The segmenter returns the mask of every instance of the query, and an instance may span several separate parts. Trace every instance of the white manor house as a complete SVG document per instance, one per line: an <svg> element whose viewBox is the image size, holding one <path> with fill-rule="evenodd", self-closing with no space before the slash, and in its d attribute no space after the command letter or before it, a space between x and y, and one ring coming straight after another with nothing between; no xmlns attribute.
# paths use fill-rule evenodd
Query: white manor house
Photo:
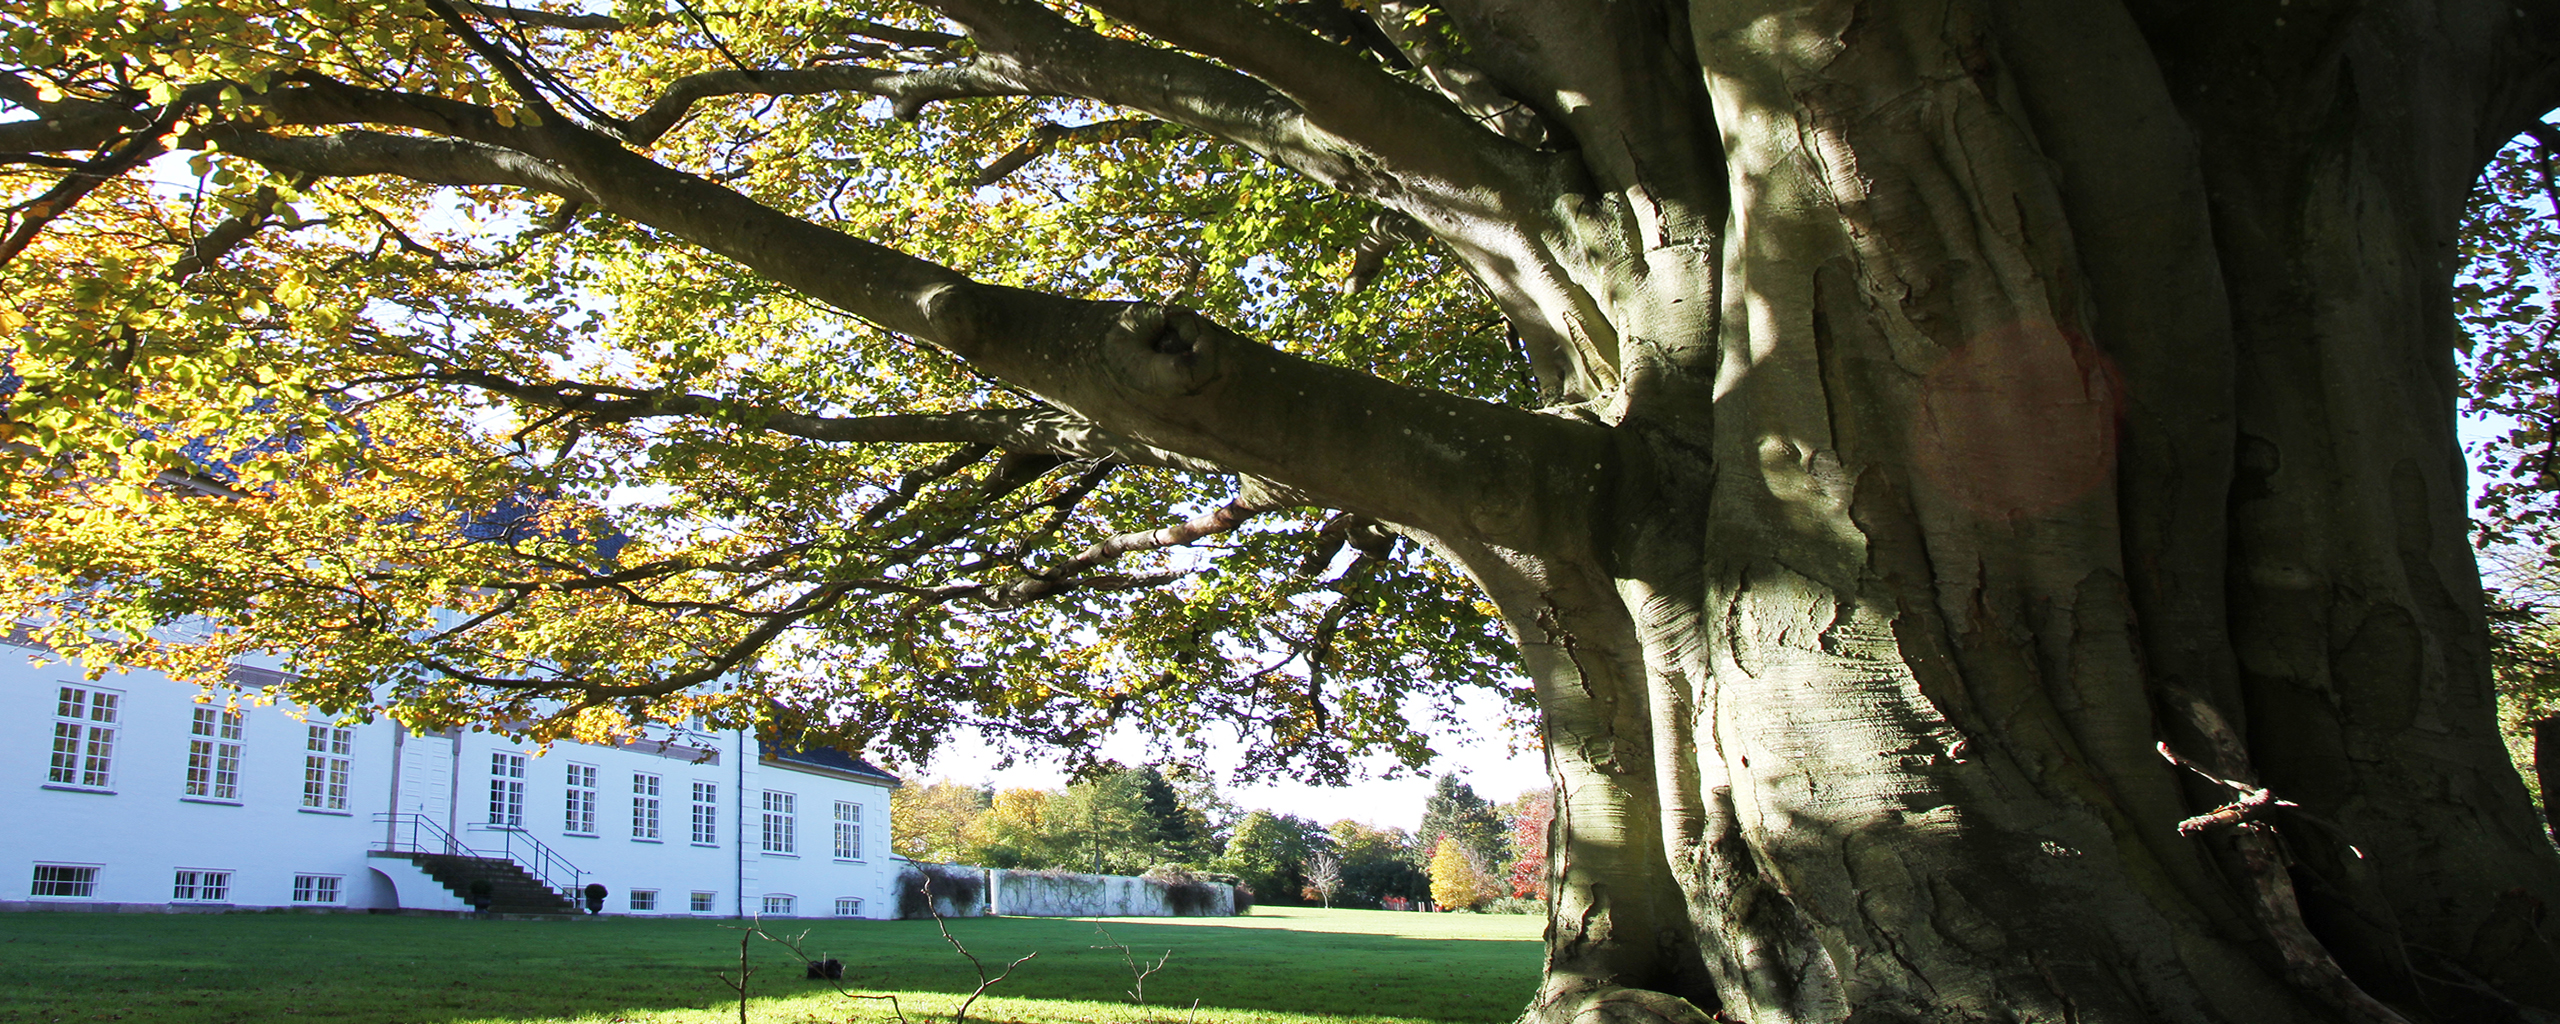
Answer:
<svg viewBox="0 0 2560 1024"><path fill-rule="evenodd" d="M558 741L546 752L484 732L413 733L389 720L343 727L278 705L228 711L196 700L197 688L148 671L86 679L76 664L33 665L20 640L0 651L0 794L15 824L0 833L0 911L42 909L176 911L287 908L400 911L583 913L590 885L604 886L604 914L894 918L900 860L890 855L888 817L894 777L836 750L786 751L759 744L750 731L677 731L648 742L613 747ZM282 681L276 671L235 665L232 678L250 688Z"/></svg>

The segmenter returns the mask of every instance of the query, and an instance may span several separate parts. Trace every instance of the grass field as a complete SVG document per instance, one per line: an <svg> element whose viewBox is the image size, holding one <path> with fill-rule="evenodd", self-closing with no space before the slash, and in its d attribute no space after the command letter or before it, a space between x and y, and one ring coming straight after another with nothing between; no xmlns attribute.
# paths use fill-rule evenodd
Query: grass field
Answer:
<svg viewBox="0 0 2560 1024"><path fill-rule="evenodd" d="M714 974L736 968L739 932L714 921L611 918L553 922L304 914L187 915L0 913L0 1023L325 1021L342 1024L461 1024L570 1021L705 1024L737 1021L737 997ZM1316 1018L1370 1022L1497 1022L1513 1018L1531 995L1541 970L1540 917L1259 908L1250 917L1218 919L983 919L950 921L951 932L996 971L1015 956L1038 953L970 1011L970 1021L1040 1024L1303 1024ZM845 962L847 987L866 993L895 993L911 1024L944 1023L977 978L930 922L794 921L767 928L785 936L806 929L805 950ZM891 1020L886 1001L848 1001L826 983L805 980L800 962L774 943L755 942L749 1020L758 1024ZM1150 962L1170 949L1171 961L1145 984L1146 1006L1130 1003L1130 973L1117 950L1094 949L1097 923Z"/></svg>

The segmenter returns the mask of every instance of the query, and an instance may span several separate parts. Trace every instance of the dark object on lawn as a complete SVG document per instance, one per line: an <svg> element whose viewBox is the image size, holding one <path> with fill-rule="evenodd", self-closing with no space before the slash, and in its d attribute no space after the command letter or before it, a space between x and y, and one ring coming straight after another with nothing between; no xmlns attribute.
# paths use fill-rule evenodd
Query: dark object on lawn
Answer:
<svg viewBox="0 0 2560 1024"><path fill-rule="evenodd" d="M583 890L584 900L591 915L599 914L609 892L606 886L600 883L588 883Z"/></svg>
<svg viewBox="0 0 2560 1024"><path fill-rule="evenodd" d="M492 900L493 884L485 878L476 878L471 881L467 888L466 901L478 912L486 913Z"/></svg>
<svg viewBox="0 0 2560 1024"><path fill-rule="evenodd" d="M837 959L830 958L822 960L815 960L807 962L807 978L814 980L841 980L845 974L843 964Z"/></svg>

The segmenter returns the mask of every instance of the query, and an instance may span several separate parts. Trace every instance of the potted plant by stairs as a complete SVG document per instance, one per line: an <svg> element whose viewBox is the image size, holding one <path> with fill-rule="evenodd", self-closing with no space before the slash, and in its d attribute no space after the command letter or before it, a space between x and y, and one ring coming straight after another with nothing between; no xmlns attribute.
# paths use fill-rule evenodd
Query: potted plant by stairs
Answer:
<svg viewBox="0 0 2560 1024"><path fill-rule="evenodd" d="M599 915L608 893L607 887L600 883L590 883L584 887L583 894L589 915Z"/></svg>
<svg viewBox="0 0 2560 1024"><path fill-rule="evenodd" d="M479 913L487 913L492 899L493 887L491 882L484 878L474 878L467 887L466 901Z"/></svg>

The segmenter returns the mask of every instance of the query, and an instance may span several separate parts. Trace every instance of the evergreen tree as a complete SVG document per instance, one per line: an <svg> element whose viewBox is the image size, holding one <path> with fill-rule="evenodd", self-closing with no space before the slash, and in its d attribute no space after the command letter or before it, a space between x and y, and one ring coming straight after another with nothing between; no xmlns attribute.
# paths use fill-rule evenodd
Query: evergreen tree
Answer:
<svg viewBox="0 0 2560 1024"><path fill-rule="evenodd" d="M1205 825L1182 801L1181 796L1158 766L1149 765L1132 771L1141 806L1148 820L1149 839L1163 863L1197 864L1214 856L1218 849L1209 846Z"/></svg>
<svg viewBox="0 0 2560 1024"><path fill-rule="evenodd" d="M1451 774L1443 774L1435 780L1432 794L1427 798L1417 837L1422 849L1436 850L1442 838L1455 838L1483 863L1503 862L1509 839L1509 829L1496 813L1492 804L1476 794L1470 785Z"/></svg>

